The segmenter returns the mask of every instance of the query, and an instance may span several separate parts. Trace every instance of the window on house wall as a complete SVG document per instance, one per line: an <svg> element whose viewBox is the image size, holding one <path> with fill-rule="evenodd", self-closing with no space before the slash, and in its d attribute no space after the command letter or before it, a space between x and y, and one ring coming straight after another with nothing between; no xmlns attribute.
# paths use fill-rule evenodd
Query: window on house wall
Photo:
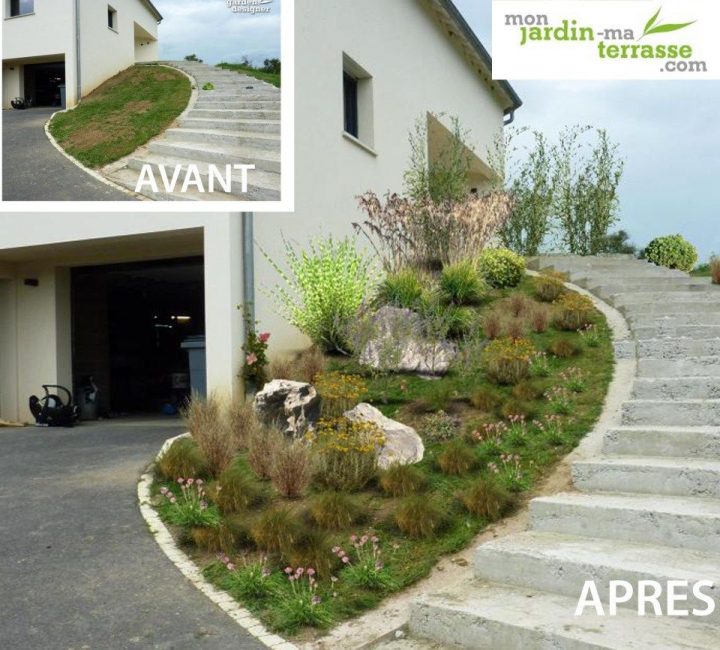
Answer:
<svg viewBox="0 0 720 650"><path fill-rule="evenodd" d="M107 20L108 18L108 27L116 32L118 28L117 23L117 11L112 7L108 5Z"/></svg>
<svg viewBox="0 0 720 650"><path fill-rule="evenodd" d="M364 68L344 53L343 58L343 89L344 111L344 133L348 135L370 148L374 146L373 78Z"/></svg>
<svg viewBox="0 0 720 650"><path fill-rule="evenodd" d="M10 0L10 17L20 16L33 13L34 11L34 0Z"/></svg>

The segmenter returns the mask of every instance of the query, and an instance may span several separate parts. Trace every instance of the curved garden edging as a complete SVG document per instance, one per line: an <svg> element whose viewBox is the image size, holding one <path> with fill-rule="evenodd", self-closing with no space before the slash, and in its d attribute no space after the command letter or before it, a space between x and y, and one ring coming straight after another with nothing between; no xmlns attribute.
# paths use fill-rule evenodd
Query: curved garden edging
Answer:
<svg viewBox="0 0 720 650"><path fill-rule="evenodd" d="M302 645L302 650L365 650L385 641L404 636L408 618L409 604L424 592L441 591L449 585L459 583L468 577L477 545L527 529L529 509L527 503L513 515L488 526L463 550L442 560L431 575L403 592L388 598L376 609L350 621L344 622L316 641ZM565 282L566 288L590 298L595 306L605 317L612 334L615 362L612 379L605 397L603 409L592 430L586 434L578 446L560 461L553 472L527 501L536 496L547 496L563 491L570 482L570 468L573 462L598 454L602 445L604 431L619 424L621 417L621 405L632 395L632 381L636 373L637 364L635 344L625 317L615 308L585 289L570 282ZM539 276L538 272L527 270L528 276Z"/></svg>
<svg viewBox="0 0 720 650"><path fill-rule="evenodd" d="M151 471L156 461L162 457L176 440L190 436L189 432L166 440L155 458L140 478L138 485L138 501L140 510L151 534L167 557L190 582L230 617L245 631L267 647L276 650L298 650L296 646L283 638L268 631L252 614L242 607L228 594L216 588L203 577L202 573L192 560L179 548L170 532L150 503L153 478Z"/></svg>

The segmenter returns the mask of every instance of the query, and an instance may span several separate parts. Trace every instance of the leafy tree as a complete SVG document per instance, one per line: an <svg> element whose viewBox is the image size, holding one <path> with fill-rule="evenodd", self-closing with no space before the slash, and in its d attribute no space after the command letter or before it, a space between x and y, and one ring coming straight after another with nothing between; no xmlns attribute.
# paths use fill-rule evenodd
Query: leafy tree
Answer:
<svg viewBox="0 0 720 650"><path fill-rule="evenodd" d="M280 74L281 70L281 60L277 58L270 59L265 59L263 67L263 71L266 72L276 74Z"/></svg>
<svg viewBox="0 0 720 650"><path fill-rule="evenodd" d="M611 233L605 237L605 241L600 252L611 254L637 254L638 248L630 241L630 235L624 230L618 230L617 232Z"/></svg>
<svg viewBox="0 0 720 650"><path fill-rule="evenodd" d="M185 55L185 61L196 62L202 63L203 61L204 60L198 58L196 54Z"/></svg>

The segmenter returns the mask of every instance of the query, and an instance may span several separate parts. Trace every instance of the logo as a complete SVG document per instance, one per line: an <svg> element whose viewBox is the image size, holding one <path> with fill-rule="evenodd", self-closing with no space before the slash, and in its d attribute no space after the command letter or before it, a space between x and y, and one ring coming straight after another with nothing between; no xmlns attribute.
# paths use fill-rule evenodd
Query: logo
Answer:
<svg viewBox="0 0 720 650"><path fill-rule="evenodd" d="M620 3L603 0L559 1L495 0L493 6L494 78L561 79L629 79L720 78L717 49L712 47L712 18L720 18L720 10L716 3L670 0L658 8L654 7L650 18L647 0L630 0Z"/></svg>
<svg viewBox="0 0 720 650"><path fill-rule="evenodd" d="M226 5L233 13L253 15L262 14L267 14L271 13L274 0L226 0Z"/></svg>

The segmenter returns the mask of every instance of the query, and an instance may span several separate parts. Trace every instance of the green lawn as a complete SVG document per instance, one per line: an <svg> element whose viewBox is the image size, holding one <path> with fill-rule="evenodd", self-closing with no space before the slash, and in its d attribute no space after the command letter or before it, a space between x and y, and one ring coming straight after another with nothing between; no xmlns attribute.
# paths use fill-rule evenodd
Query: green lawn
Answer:
<svg viewBox="0 0 720 650"><path fill-rule="evenodd" d="M234 64L222 62L216 65L216 67L226 70L234 71L239 73L243 73L271 84L277 87L281 87L281 74L277 73L271 73L243 64Z"/></svg>
<svg viewBox="0 0 720 650"><path fill-rule="evenodd" d="M297 558L320 558L331 566L320 574L319 591L323 610L334 624L378 605L383 599L428 575L441 556L463 549L492 521L488 517L473 515L461 497L481 479L499 482L517 506L530 496L540 480L590 431L601 412L614 365L611 333L603 316L595 311L593 318L596 335L591 338L576 331L557 331L552 325L544 333L526 333L537 351L547 353L547 367L516 386L499 386L489 381L476 357L460 360L445 377L433 381L410 375L374 376L348 359L333 357L328 360L329 371L362 376L368 390L362 398L390 416L415 427L425 440L425 457L416 467L422 477L420 502L434 504L442 514L442 524L428 537L402 532L397 516L409 497L387 495L377 478L352 496L363 515L362 520L338 530L321 530L311 517L313 499L329 491L317 479L300 499L285 499L266 481L263 501L241 512L243 530L234 536L238 543L229 547L217 535L201 536L210 546L191 546L191 552L210 580L233 595L271 628L287 634L301 634L303 626L289 619L278 603L287 602L290 586L282 574L284 566L311 566ZM350 535L367 533L380 538L386 585L374 588L359 586L327 550L335 545L348 549ZM288 508L304 542L289 543L279 552L268 551L249 531L264 513L279 507ZM242 566L266 556L271 573L266 582L267 590L249 597L235 575L213 557L218 545ZM491 309L509 308L511 294L534 295L533 281L527 277L517 289L497 291L477 309L479 317ZM448 450L459 446L469 459L468 469L455 474L445 464ZM442 411L454 420L451 435L432 434L428 420ZM562 409L547 399L548 390L564 386L566 401ZM235 460L239 472L256 481L245 451ZM551 351L562 340L575 352L571 358L560 358ZM172 481L157 481L155 489L163 487L178 492ZM187 531L177 533L185 540L191 539ZM524 415L524 421L515 421L509 416Z"/></svg>
<svg viewBox="0 0 720 650"><path fill-rule="evenodd" d="M191 94L191 83L184 74L166 67L141 65L127 69L106 82L85 98L75 110L57 114L50 124L50 131L61 146L72 156L89 167L98 168L123 158L170 126L173 122L187 107Z"/></svg>

